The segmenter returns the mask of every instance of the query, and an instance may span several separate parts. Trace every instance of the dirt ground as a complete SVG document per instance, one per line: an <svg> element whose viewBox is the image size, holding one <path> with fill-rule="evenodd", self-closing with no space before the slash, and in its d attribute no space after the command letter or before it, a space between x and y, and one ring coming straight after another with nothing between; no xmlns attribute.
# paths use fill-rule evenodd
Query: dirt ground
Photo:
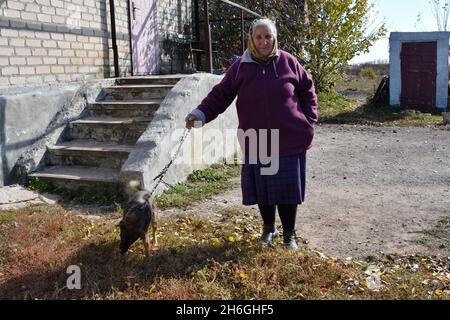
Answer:
<svg viewBox="0 0 450 320"><path fill-rule="evenodd" d="M330 256L338 258L376 256L382 253L415 254L450 256L450 132L429 128L397 127L377 127L346 125L318 125L316 129L314 146L308 153L306 202L298 208L297 231L310 248L314 248ZM223 208L241 207L241 192L239 187L193 206L189 211L195 214L209 215ZM175 210L162 211L162 216L172 214ZM257 210L256 206L251 206L248 210Z"/></svg>
<svg viewBox="0 0 450 320"><path fill-rule="evenodd" d="M450 256L450 132L431 128L397 127L379 127L347 125L317 125L313 148L308 152L306 202L298 208L297 227L298 234L310 248L318 250L329 256L339 258L376 256L381 253L416 254ZM257 206L243 207L242 202L240 186L195 204L189 210L171 209L159 213L161 217L168 216L181 211L216 218L216 213L222 209L231 208L240 208L257 212ZM82 211L99 213L98 205L91 208L82 205ZM238 185L241 178L236 178ZM261 224L260 220L254 222Z"/></svg>

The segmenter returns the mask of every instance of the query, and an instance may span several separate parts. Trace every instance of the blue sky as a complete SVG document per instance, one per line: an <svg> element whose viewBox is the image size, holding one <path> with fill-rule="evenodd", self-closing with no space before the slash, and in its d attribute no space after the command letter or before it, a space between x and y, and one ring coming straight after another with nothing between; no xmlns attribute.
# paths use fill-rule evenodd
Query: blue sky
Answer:
<svg viewBox="0 0 450 320"><path fill-rule="evenodd" d="M353 59L350 63L359 63L368 61L383 60L389 60L389 33L396 31L405 32L428 31L437 31L437 25L433 17L429 0L371 0L375 7L373 11L375 14L377 22L385 21L388 32L385 37L373 45L368 54L361 55ZM417 16L420 12L422 15L423 26L417 25Z"/></svg>

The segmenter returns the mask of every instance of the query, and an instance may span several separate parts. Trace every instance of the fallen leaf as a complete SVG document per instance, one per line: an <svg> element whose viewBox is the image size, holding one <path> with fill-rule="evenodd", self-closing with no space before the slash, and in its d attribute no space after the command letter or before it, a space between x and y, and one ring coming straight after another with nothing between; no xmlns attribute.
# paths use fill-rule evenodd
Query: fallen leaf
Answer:
<svg viewBox="0 0 450 320"><path fill-rule="evenodd" d="M214 246L219 246L220 244L220 240L216 238L215 238L211 240L211 244Z"/></svg>

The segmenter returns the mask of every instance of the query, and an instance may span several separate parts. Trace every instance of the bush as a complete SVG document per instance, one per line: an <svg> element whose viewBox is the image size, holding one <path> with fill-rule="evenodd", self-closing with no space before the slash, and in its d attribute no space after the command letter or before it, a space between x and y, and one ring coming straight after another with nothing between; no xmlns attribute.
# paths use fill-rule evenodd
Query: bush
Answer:
<svg viewBox="0 0 450 320"><path fill-rule="evenodd" d="M377 74L375 70L371 67L364 67L366 68L362 68L359 74L359 76L364 78L375 79L377 78Z"/></svg>

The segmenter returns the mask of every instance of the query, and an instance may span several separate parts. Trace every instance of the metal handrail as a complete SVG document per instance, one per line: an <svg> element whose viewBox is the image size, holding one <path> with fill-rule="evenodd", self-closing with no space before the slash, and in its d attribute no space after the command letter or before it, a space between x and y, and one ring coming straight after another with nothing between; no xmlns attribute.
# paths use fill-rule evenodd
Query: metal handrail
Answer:
<svg viewBox="0 0 450 320"><path fill-rule="evenodd" d="M205 16L204 23L205 21L205 33L206 37L205 46L206 57L207 56L208 69L211 73L213 70L212 53L211 42L212 44L211 36L210 23L208 9L208 0L203 0ZM242 51L246 50L245 49L245 40L244 19L244 11L258 18L262 18L263 16L241 5L229 0L218 0L241 10L241 18L240 16L241 24L241 41ZM264 6L264 1L263 4L263 11L265 11ZM198 11L198 8L195 9Z"/></svg>
<svg viewBox="0 0 450 320"><path fill-rule="evenodd" d="M228 0L218 0L221 1L235 7L247 12L257 17L261 18L263 16L259 14L252 11L247 8Z"/></svg>

